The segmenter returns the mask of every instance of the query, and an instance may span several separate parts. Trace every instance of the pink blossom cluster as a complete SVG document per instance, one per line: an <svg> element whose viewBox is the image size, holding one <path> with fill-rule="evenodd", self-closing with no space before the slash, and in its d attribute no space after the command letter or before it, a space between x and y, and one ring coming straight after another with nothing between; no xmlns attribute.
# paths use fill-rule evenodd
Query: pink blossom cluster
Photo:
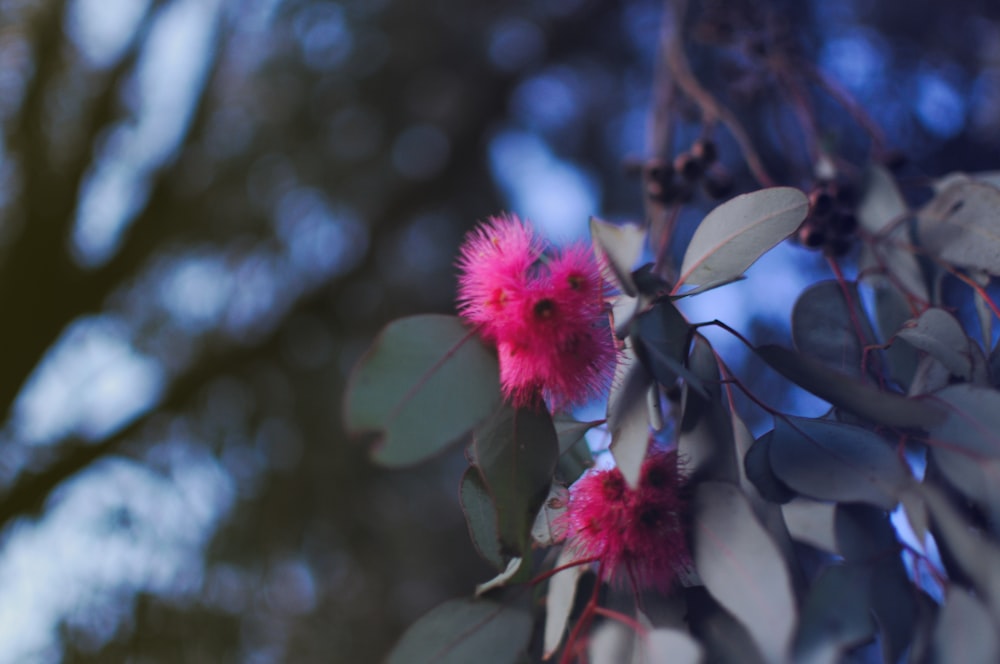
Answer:
<svg viewBox="0 0 1000 664"><path fill-rule="evenodd" d="M514 215L495 216L466 237L458 262L460 273L458 296L460 316L478 328L483 338L496 345L499 354L502 390L515 406L535 405L543 397L553 409L584 402L600 394L609 384L614 370L615 348L607 319L603 279L596 259L587 245L577 244L559 251L550 250L527 224Z"/></svg>
<svg viewBox="0 0 1000 664"><path fill-rule="evenodd" d="M603 580L619 583L628 581L636 591L647 589L669 591L681 571L691 564L682 517L686 509L683 478L679 470L677 452L653 451L642 464L638 487L630 488L618 468L589 472L573 485L567 511L560 518L559 525L565 527L566 545L572 548L578 559L598 559Z"/></svg>

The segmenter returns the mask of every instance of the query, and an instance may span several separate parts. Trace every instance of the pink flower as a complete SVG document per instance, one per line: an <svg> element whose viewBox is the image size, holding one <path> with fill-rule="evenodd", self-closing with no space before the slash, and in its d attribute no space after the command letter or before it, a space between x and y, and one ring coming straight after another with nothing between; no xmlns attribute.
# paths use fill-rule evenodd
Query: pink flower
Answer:
<svg viewBox="0 0 1000 664"><path fill-rule="evenodd" d="M496 340L498 336L509 334L510 326L517 324L518 305L527 286L532 267L542 254L543 246L530 227L513 215L502 215L492 218L484 225L469 234L463 244L457 264L462 273L458 291L459 313L472 324L481 325L481 335L488 340Z"/></svg>
<svg viewBox="0 0 1000 664"><path fill-rule="evenodd" d="M479 326L483 338L496 344L500 358L501 384L505 394L516 406L533 405L544 398L555 410L574 403L581 403L600 394L610 382L614 369L615 345L608 326L601 273L593 253L584 245L575 245L551 256L544 255L545 247L528 226L513 215L494 217L482 228L470 234L462 248L458 263L461 273L459 284L459 313L470 323Z"/></svg>
<svg viewBox="0 0 1000 664"><path fill-rule="evenodd" d="M680 571L691 564L683 524L686 501L683 494L683 482L676 452L653 451L643 463L638 488L631 489L618 469L591 472L582 477L571 489L571 496L567 511L560 518L567 534L566 546L572 547L579 559L598 558L603 580L619 583L628 580L636 591L651 588L666 592L672 587Z"/></svg>

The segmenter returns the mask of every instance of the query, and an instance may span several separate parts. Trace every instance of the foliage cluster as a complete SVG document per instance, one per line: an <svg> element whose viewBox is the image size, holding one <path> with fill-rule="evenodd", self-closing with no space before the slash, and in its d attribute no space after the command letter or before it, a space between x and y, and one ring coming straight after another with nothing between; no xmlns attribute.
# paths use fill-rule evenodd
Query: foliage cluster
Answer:
<svg viewBox="0 0 1000 664"><path fill-rule="evenodd" d="M664 154L640 165L647 196L647 218L640 224L590 223L594 252L612 286L606 307L617 350L605 421L578 422L554 399L525 399L500 391L505 359L479 321L439 315L414 316L389 324L357 366L348 387L344 413L349 429L376 432L375 461L394 468L423 461L471 434L460 498L476 548L498 571L469 598L446 602L412 626L390 656L396 662L522 661L525 657L598 662L675 662L1000 661L1000 551L998 347L992 346L998 309L988 287L1000 273L1000 176L954 173L931 181L923 201L904 193L891 168L899 161L860 108L828 81L819 82L870 134L869 162L856 167L819 140L804 82L777 76L776 88L798 104L805 133L814 137L811 174L796 186L776 186L738 119L691 74L676 12L674 36L664 44L663 56L670 74L658 118L670 118L680 99L698 108L706 133L688 149L673 155L669 119L657 125ZM753 344L723 320L689 321L674 303L738 280L761 256L792 236L805 247L821 250L834 278L814 283L800 294L791 313L793 345ZM661 551L626 535L627 519L602 535L617 546L578 546L579 510L646 490L645 465L666 449L676 450L679 496L664 511L681 510L680 527L655 530L665 548L685 552L672 561L677 583L651 583L647 574L616 584L606 566L638 552L647 558ZM830 403L829 413L810 419L777 410L748 388L700 332L716 326L739 338L773 373ZM742 154L761 187L720 204L700 222L676 267L669 251L677 216L699 181L707 194L725 196L725 174L713 170L718 132ZM586 433L606 430L623 489L580 489L609 474L594 470ZM752 53L784 76L802 75L794 49L777 36ZM754 439L737 406L738 393L773 419L773 429ZM476 259L467 252L460 263L466 270Z"/></svg>

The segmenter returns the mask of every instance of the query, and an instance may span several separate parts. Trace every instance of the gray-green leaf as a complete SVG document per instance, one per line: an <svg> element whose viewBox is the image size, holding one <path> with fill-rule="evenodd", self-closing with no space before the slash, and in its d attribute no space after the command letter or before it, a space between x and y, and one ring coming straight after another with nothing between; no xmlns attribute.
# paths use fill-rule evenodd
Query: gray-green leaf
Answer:
<svg viewBox="0 0 1000 664"><path fill-rule="evenodd" d="M699 292L734 281L763 254L794 232L805 218L808 211L808 200L800 190L790 187L774 187L738 196L717 207L706 216L696 230L685 253L675 291L682 285L697 285L696 289L687 293Z"/></svg>
<svg viewBox="0 0 1000 664"><path fill-rule="evenodd" d="M345 398L344 419L346 428L351 432L378 431L381 435L373 454L376 462L395 467L413 464L429 458L470 431L475 425L489 415L500 401L498 364L495 356L457 317L441 315L420 315L394 321L383 330L355 368L349 381Z"/></svg>

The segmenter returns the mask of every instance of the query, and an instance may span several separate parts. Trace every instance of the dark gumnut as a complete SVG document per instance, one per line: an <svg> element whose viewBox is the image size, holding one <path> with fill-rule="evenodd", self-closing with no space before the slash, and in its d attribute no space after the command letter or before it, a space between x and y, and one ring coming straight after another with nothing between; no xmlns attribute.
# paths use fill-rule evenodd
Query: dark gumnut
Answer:
<svg viewBox="0 0 1000 664"><path fill-rule="evenodd" d="M831 225L836 232L842 235L850 235L856 231L858 224L857 218L852 211L841 211L836 214L832 220Z"/></svg>
<svg viewBox="0 0 1000 664"><path fill-rule="evenodd" d="M852 244L850 237L838 236L833 236L828 238L828 240L824 248L825 253L834 257L840 257L846 254L850 251Z"/></svg>
<svg viewBox="0 0 1000 664"><path fill-rule="evenodd" d="M645 170L647 177L651 180L664 185L672 181L674 174L674 170L672 165L660 159L654 159L647 162L645 166Z"/></svg>
<svg viewBox="0 0 1000 664"><path fill-rule="evenodd" d="M823 188L812 189L809 195L810 211L812 216L818 219L824 219L828 217L833 210L834 204L834 198Z"/></svg>
<svg viewBox="0 0 1000 664"><path fill-rule="evenodd" d="M704 172L703 164L690 153L686 152L677 155L674 161L674 170L678 173L685 179L689 181L697 180Z"/></svg>
<svg viewBox="0 0 1000 664"><path fill-rule="evenodd" d="M693 143L690 152L691 155L700 162L703 166L707 167L716 161L718 155L715 143L709 139L699 139Z"/></svg>
<svg viewBox="0 0 1000 664"><path fill-rule="evenodd" d="M817 249L826 243L826 234L822 229L818 228L812 223L806 222L800 229L798 235L799 239L803 246L812 249Z"/></svg>

